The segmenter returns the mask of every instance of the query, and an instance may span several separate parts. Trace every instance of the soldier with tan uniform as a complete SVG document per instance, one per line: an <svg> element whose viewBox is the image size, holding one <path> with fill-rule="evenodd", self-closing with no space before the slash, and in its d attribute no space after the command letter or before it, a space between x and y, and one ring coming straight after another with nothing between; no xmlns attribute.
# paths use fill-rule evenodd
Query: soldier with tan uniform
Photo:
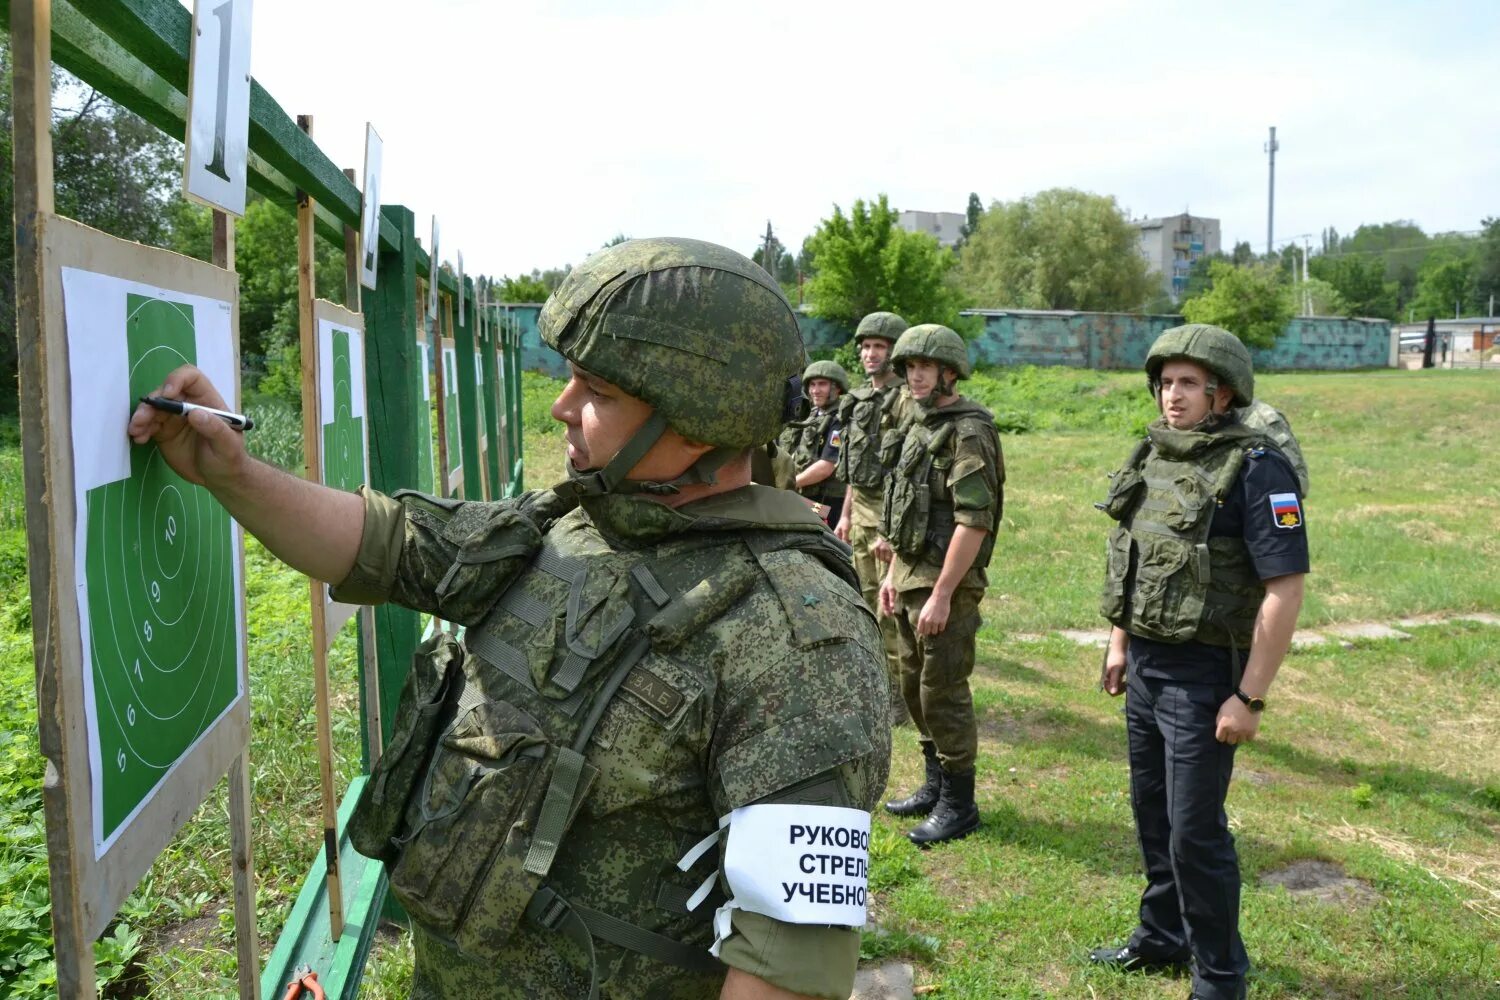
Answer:
<svg viewBox="0 0 1500 1000"><path fill-rule="evenodd" d="M899 425L907 400L903 382L891 366L890 353L909 324L894 312L877 312L866 315L856 327L854 338L868 382L846 394L840 402L841 443L836 468L837 477L847 484L841 517L835 521L835 534L850 545L863 596L872 609L879 608L879 588L890 559L889 546L881 543L879 529L886 470L880 458L883 438ZM899 643L894 616L880 616L880 623L892 693L892 722L899 725L910 719L901 693Z"/></svg>
<svg viewBox="0 0 1500 1000"><path fill-rule="evenodd" d="M880 613L896 617L900 642L902 692L921 739L926 774L924 784L908 798L886 803L887 811L900 816L927 815L927 819L907 834L919 847L961 838L979 828L980 818L974 795L977 731L969 680L975 661L975 637L981 622L979 606L988 582L986 572L1002 514L1004 469L997 429L990 411L957 393L957 381L971 375L966 345L953 329L926 323L903 332L891 356L898 374L904 377L917 411L907 420L884 496L881 532L896 552L880 590Z"/></svg>
<svg viewBox="0 0 1500 1000"><path fill-rule="evenodd" d="M572 272L542 309L541 336L568 359L572 376L551 410L566 429L570 478L555 489L494 502L459 501L407 492L346 494L298 479L247 456L242 438L220 421L137 410L128 429L138 445L154 439L174 469L213 492L268 549L350 601L393 601L467 626L462 642L440 631L418 649L389 741L350 825L356 847L387 862L393 891L413 920L416 958L412 997L652 1000L848 998L865 915L869 811L887 780L889 741L877 627L858 593L846 550L795 495L749 484L749 453L779 428L805 356L792 308L762 269L724 247L685 239L628 241L600 252ZM222 408L222 398L195 368L180 368L157 394Z"/></svg>

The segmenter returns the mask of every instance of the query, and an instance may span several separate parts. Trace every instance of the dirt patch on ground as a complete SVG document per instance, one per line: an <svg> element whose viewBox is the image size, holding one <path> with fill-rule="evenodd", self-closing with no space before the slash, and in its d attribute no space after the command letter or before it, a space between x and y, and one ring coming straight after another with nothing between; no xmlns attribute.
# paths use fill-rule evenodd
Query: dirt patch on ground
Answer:
<svg viewBox="0 0 1500 1000"><path fill-rule="evenodd" d="M1292 895L1312 898L1321 902L1345 906L1371 906L1380 901L1380 894L1366 882L1347 875L1340 864L1318 860L1304 860L1292 863L1282 868L1262 875L1260 880L1263 885L1279 885L1285 887Z"/></svg>

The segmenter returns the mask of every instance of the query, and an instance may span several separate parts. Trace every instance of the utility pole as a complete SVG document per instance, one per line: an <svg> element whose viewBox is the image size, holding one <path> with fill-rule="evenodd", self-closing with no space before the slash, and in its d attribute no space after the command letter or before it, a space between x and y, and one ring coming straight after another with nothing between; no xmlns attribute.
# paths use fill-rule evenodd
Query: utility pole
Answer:
<svg viewBox="0 0 1500 1000"><path fill-rule="evenodd" d="M1274 225L1275 155L1279 148L1279 144L1276 139L1276 128L1271 126L1269 140L1264 147L1269 156L1269 179L1268 212L1266 251L1268 258L1272 252Z"/></svg>
<svg viewBox="0 0 1500 1000"><path fill-rule="evenodd" d="M776 274L776 267L778 262L774 251L775 245L775 239L770 220L768 220L763 244L762 257L762 266L774 279Z"/></svg>

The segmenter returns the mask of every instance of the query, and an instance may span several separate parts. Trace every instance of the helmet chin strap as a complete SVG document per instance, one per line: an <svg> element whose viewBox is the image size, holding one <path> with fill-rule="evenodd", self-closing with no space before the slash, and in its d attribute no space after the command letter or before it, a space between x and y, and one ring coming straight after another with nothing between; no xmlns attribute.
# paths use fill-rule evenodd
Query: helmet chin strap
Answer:
<svg viewBox="0 0 1500 1000"><path fill-rule="evenodd" d="M577 471L569 462L568 480L552 488L560 496L580 499L608 494L624 494L643 493L659 495L677 494L684 485L715 483L717 470L740 452L734 449L716 447L701 456L679 476L669 482L628 480L626 476L645 456L667 430L667 421L659 412L653 411L646 421L602 469Z"/></svg>

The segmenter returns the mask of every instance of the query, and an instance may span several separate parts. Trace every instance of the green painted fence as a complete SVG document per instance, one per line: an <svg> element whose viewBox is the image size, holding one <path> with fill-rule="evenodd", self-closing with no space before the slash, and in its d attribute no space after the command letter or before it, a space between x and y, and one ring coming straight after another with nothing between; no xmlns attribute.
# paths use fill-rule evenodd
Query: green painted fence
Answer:
<svg viewBox="0 0 1500 1000"><path fill-rule="evenodd" d="M192 13L177 0L52 0L53 62L173 137L185 135ZM385 205L380 208L378 290L364 292L371 485L385 492L418 484L420 378L433 375L422 371L415 336L418 324L417 278L430 279L435 268L415 237L414 213L399 205ZM440 293L453 302L463 296L466 322L453 328L460 370L460 416L468 496L478 497L483 479L492 498L520 491L523 479L519 370L521 336L515 323L503 324L502 310L491 306L487 324L497 335L478 342L479 310L472 279L460 286L450 273L436 269ZM262 994L280 997L295 965L306 961L317 969L330 997L355 997L384 902L385 880L380 866L355 854L343 840L346 933L336 945L329 937L321 843L308 843L308 858L317 858L262 975ZM301 190L315 201L316 234L343 248L346 227L359 229L362 193L258 82L251 82L248 187L292 214ZM384 606L376 611L375 640L383 723L389 728L405 674L419 638L416 613ZM477 444L482 420L494 449L501 421L513 432L507 439L508 470L480 461ZM507 369L502 393L476 391L476 347L488 386L500 386L498 367ZM362 780L348 790L340 810L340 832ZM0 0L0 9L9 24L10 0ZM362 733L369 715L362 703Z"/></svg>

